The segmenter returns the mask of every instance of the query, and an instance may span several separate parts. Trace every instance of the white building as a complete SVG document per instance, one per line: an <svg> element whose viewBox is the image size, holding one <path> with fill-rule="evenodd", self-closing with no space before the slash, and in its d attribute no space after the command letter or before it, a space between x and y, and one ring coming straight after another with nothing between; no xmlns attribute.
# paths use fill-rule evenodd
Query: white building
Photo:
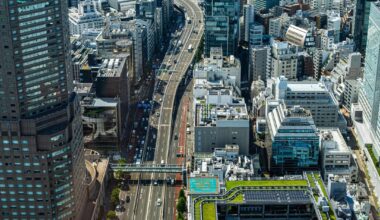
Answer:
<svg viewBox="0 0 380 220"><path fill-rule="evenodd" d="M124 12L135 8L136 0L108 0L110 7L118 11Z"/></svg>
<svg viewBox="0 0 380 220"><path fill-rule="evenodd" d="M333 30L334 32L334 43L338 43L340 41L341 23L341 18L339 13L333 11L329 11L328 16L327 26L328 30Z"/></svg>
<svg viewBox="0 0 380 220"><path fill-rule="evenodd" d="M275 38L280 37L284 37L287 29L289 25L287 24L289 23L291 18L289 17L287 13L283 13L282 15L278 17L274 17L269 19L269 27L268 34Z"/></svg>
<svg viewBox="0 0 380 220"><path fill-rule="evenodd" d="M320 129L321 143L321 161L323 178L325 181L330 174L337 175L343 177L350 182L358 182L358 168L356 162L352 156L352 153L350 149L347 145L339 129Z"/></svg>
<svg viewBox="0 0 380 220"><path fill-rule="evenodd" d="M268 76L273 77L278 77L283 75L290 80L297 80L297 68L298 54L298 50L297 46L292 45L285 41L272 40L271 45L271 63L269 72Z"/></svg>
<svg viewBox="0 0 380 220"><path fill-rule="evenodd" d="M75 35L81 35L82 32L88 29L99 29L103 28L104 23L104 19L100 12L98 12L95 6L95 3L91 0L86 0L80 2L77 9L74 7L69 9L69 24L70 34Z"/></svg>
<svg viewBox="0 0 380 220"><path fill-rule="evenodd" d="M205 79L210 82L223 81L223 84L233 87L236 93L241 94L240 88L241 84L241 68L240 61L232 55L228 57L223 57L222 48L211 48L210 54L210 58L204 59L202 63L198 63L194 66L193 75L195 79Z"/></svg>
<svg viewBox="0 0 380 220"><path fill-rule="evenodd" d="M313 47L315 46L315 42L311 29L305 29L294 25L290 25L285 35L286 40L290 43L297 46L302 47Z"/></svg>
<svg viewBox="0 0 380 220"><path fill-rule="evenodd" d="M290 107L295 106L300 106L310 110L312 114L315 123L317 127L339 127L344 134L346 131L347 125L344 117L340 114L339 110L339 106L337 101L324 84L316 81L301 81L297 82L291 81L289 83L285 77L282 76L276 79L275 96L275 100L284 100L286 105Z"/></svg>

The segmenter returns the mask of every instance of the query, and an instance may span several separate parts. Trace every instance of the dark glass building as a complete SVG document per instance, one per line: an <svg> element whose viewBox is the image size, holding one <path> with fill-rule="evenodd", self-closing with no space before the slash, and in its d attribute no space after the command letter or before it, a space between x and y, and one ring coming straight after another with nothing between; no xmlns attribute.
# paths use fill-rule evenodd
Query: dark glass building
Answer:
<svg viewBox="0 0 380 220"><path fill-rule="evenodd" d="M80 117L80 107L75 95L72 91L72 86L68 32L68 22L67 1L55 0L2 0L0 4L0 153L0 219L80 219L80 213L86 197L83 183L85 175L85 170L83 154L82 129Z"/></svg>
<svg viewBox="0 0 380 220"><path fill-rule="evenodd" d="M239 24L240 2L239 0L205 0L205 44L204 53L207 58L210 54L211 47L222 47L224 56L232 55L236 55L237 48L239 35Z"/></svg>

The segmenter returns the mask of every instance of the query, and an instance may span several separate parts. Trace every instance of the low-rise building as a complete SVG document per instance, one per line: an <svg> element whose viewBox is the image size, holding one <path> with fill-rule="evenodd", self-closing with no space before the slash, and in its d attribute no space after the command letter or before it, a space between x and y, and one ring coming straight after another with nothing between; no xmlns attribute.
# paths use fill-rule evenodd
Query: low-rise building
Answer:
<svg viewBox="0 0 380 220"><path fill-rule="evenodd" d="M225 187L226 191L223 193L209 189L215 189L219 183L215 179L207 178L202 178L191 180L189 186L190 190L189 197L189 214L188 218L195 220L205 219L206 215L210 219L223 219L238 218L261 219L272 219L307 220L316 218L319 212L317 207L310 196L310 191L307 186L307 181L298 176L285 177L281 180L277 179L257 179L249 181L225 181ZM199 193L200 190L207 192L205 193ZM205 187L204 190L201 186Z"/></svg>
<svg viewBox="0 0 380 220"><path fill-rule="evenodd" d="M256 155L251 156L239 154L239 145L227 145L223 148L215 148L213 153L195 153L193 163L194 163L193 172L191 173L191 177L199 177L203 176L218 177L219 182L222 183L226 180L249 180L259 176L258 170L260 169L259 157Z"/></svg>
<svg viewBox="0 0 380 220"><path fill-rule="evenodd" d="M104 23L104 19L101 13L96 10L95 3L91 0L86 0L84 1L80 1L78 5L78 8L74 7L70 8L69 11L69 22L70 34L75 35L81 35L85 30L90 29L100 29L103 27Z"/></svg>
<svg viewBox="0 0 380 220"><path fill-rule="evenodd" d="M208 94L208 99L198 99L195 104L195 112L194 117L195 121L194 136L194 148L195 152L213 152L214 149L222 147L228 144L239 145L239 153L245 155L249 154L249 117L244 99L234 97L228 98L232 101L224 102L220 102L220 97L229 91L214 91L210 90Z"/></svg>
<svg viewBox="0 0 380 220"><path fill-rule="evenodd" d="M339 129L320 129L321 141L321 164L323 179L327 180L329 175L339 176L345 178L349 182L358 182L358 169L357 164L353 157L350 149L347 145Z"/></svg>
<svg viewBox="0 0 380 220"><path fill-rule="evenodd" d="M210 57L204 59L202 63L198 63L194 66L193 75L195 79L204 79L211 82L219 81L223 81L225 85L231 85L237 93L240 94L241 82L241 67L239 59L233 56L225 57L223 55L222 48L213 47L215 48L211 48Z"/></svg>

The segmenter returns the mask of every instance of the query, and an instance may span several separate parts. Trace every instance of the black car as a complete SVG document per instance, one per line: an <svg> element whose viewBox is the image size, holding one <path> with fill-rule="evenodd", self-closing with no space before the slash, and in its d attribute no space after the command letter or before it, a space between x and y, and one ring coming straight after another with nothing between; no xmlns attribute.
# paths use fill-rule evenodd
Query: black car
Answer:
<svg viewBox="0 0 380 220"><path fill-rule="evenodd" d="M126 196L126 203L129 203L130 201L130 196Z"/></svg>

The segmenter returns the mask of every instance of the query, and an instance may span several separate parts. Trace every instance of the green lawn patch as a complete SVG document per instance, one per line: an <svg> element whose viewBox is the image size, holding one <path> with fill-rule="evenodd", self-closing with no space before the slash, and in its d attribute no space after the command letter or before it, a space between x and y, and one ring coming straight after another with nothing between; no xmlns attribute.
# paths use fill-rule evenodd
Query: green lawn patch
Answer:
<svg viewBox="0 0 380 220"><path fill-rule="evenodd" d="M376 157L373 151L373 149L371 145L366 145L367 149L374 164L379 175L380 175L380 170L378 158Z"/></svg>
<svg viewBox="0 0 380 220"><path fill-rule="evenodd" d="M226 184L226 189L229 190L232 188L240 186L244 186L261 187L274 187L293 186L298 186L307 187L308 185L306 180L253 180L251 181L227 181Z"/></svg>
<svg viewBox="0 0 380 220"><path fill-rule="evenodd" d="M311 187L315 187L315 183L314 180L312 176L312 174L307 174L307 177Z"/></svg>
<svg viewBox="0 0 380 220"><path fill-rule="evenodd" d="M321 178L318 179L318 184L319 184L323 194L327 199L327 194L326 190L324 186L324 184Z"/></svg>
<svg viewBox="0 0 380 220"><path fill-rule="evenodd" d="M200 208L201 200L200 200L196 202L194 208L194 216L195 220L201 219L200 214Z"/></svg>
<svg viewBox="0 0 380 220"><path fill-rule="evenodd" d="M235 198L231 200L231 203L243 203L243 197L244 199L243 194L239 194L239 195L235 197Z"/></svg>
<svg viewBox="0 0 380 220"><path fill-rule="evenodd" d="M203 220L216 220L216 210L215 203L204 203L203 206L203 213L202 211L203 216Z"/></svg>

